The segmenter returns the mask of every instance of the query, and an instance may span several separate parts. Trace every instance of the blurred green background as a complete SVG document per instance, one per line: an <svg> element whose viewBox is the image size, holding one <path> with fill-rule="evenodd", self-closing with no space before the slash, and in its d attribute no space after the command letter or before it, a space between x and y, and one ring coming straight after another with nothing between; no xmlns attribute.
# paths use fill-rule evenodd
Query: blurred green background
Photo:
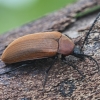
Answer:
<svg viewBox="0 0 100 100"><path fill-rule="evenodd" d="M34 20L46 14L61 8L67 5L68 4L73 3L77 0L0 0L0 34L1 34L12 29L22 25L26 23Z"/></svg>

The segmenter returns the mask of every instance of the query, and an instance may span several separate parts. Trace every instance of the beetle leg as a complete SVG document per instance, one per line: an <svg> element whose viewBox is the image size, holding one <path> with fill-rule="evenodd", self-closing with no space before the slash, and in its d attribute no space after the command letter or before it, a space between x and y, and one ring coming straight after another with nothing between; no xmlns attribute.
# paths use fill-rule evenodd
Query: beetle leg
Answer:
<svg viewBox="0 0 100 100"><path fill-rule="evenodd" d="M49 67L47 70L46 68L45 75L43 86L43 92L44 94L46 82L48 77L48 74L50 70L54 64L57 58L55 57L53 62L52 63Z"/></svg>
<svg viewBox="0 0 100 100"><path fill-rule="evenodd" d="M66 61L65 56L63 55L61 55L61 59L62 61Z"/></svg>
<svg viewBox="0 0 100 100"><path fill-rule="evenodd" d="M80 75L82 76L82 78L83 80L85 76L79 71L77 66L75 65L73 65L66 61L65 57L63 55L62 58L63 62L64 62L70 66L74 68L73 69L77 70Z"/></svg>
<svg viewBox="0 0 100 100"><path fill-rule="evenodd" d="M53 65L51 65L45 72L45 76L43 86L43 93L45 91L45 87L47 80L48 76L48 72L49 72Z"/></svg>
<svg viewBox="0 0 100 100"><path fill-rule="evenodd" d="M77 71L82 77L83 80L85 78L85 74L84 76L80 71L80 70L77 69L79 68L75 65L74 65L67 63L69 66L73 67L73 69L77 70Z"/></svg>
<svg viewBox="0 0 100 100"><path fill-rule="evenodd" d="M66 63L70 66L74 68L73 69L77 70L77 71L82 77L83 80L85 77L78 69L79 68L75 65L73 66L72 64Z"/></svg>

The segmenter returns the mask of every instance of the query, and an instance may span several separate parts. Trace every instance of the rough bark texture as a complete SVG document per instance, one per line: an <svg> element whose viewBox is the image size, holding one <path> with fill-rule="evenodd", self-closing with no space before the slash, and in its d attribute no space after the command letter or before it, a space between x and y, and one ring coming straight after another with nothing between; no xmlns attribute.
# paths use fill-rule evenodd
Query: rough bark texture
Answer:
<svg viewBox="0 0 100 100"><path fill-rule="evenodd" d="M88 59L85 60L85 62L75 58L73 61L70 56L69 58L68 56L67 61L73 62L69 64L77 65L79 70L83 72L84 76L85 74L86 76L84 80L80 80L80 74L75 70L61 61L59 60L56 61L49 73L48 79L45 88L44 96L43 94L43 90L44 74L46 69L53 63L54 59L51 58L33 61L33 63L28 62L28 65L18 70L16 70L8 74L2 75L0 78L0 100L99 100L100 98L100 77L97 71L97 67L96 67L95 63ZM97 13L87 16L76 21L75 16L78 12L81 12L86 9L100 4L100 0L81 0L76 3L72 5L66 7L56 12L52 13L37 20L33 22L27 24L23 26L11 31L6 33L6 34L0 36L0 55L8 44L16 38L22 36L26 34L29 34L37 32L48 31L55 31L53 30L60 31L64 31L61 33L68 34L73 37L73 35L79 32L80 35L83 39L84 37L83 33L86 33L88 29L87 27L91 25L97 14ZM88 54L96 48L98 47L99 49L95 49L97 50L93 52L91 52L95 54L91 54L98 62L100 65L100 46L100 42L98 41L99 44L95 44L93 49L92 48L85 46L84 50L86 54ZM5 64L1 61L0 62L0 69L1 67L0 73L17 67L21 64L8 65L4 68ZM98 21L98 25L93 29L96 30L100 29L100 21ZM65 96L63 92L65 87L65 92L68 93L68 91L70 91L68 95ZM97 34L100 33L98 30ZM99 37L100 39L100 34Z"/></svg>

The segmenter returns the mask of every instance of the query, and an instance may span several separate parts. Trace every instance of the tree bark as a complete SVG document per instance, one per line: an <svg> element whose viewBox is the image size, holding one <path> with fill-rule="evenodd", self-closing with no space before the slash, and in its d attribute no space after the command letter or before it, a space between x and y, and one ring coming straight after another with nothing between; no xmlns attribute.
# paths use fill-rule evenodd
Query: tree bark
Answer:
<svg viewBox="0 0 100 100"><path fill-rule="evenodd" d="M82 81L77 81L77 79L81 77L79 73L77 73L72 67L71 69L69 65L67 65L60 60L59 61L57 60L50 71L46 85L44 95L43 94L43 87L42 83L44 82L44 75L45 71L49 66L52 63L53 59L49 58L47 59L43 59L34 61L32 65L30 62L27 66L20 69L4 75L1 75L0 82L0 100L7 100L5 99L12 100L84 100L82 99L91 100L95 100L100 99L100 88L99 90L100 84L99 85L100 77L98 73L91 75L87 71L89 67L91 71L94 71L93 67L91 70L91 67L93 63L92 62L87 60L88 64L86 69L82 70L83 66L83 65L86 66L84 62L77 62L77 65L79 68L81 70L87 75L85 79ZM91 25L94 20L95 19L98 12L96 12L82 18L78 19L77 20L75 16L80 12L82 12L87 9L95 6L100 5L100 1L98 0L80 0L74 4L67 6L66 7L59 10L48 15L46 15L39 19L26 24L16 29L10 31L0 36L0 53L1 55L3 51L8 45L11 42L15 39L21 36L38 32L49 31L59 31L63 33L61 34L66 34L73 38L73 35L81 32L86 33L85 31L89 30L88 29L87 27ZM5 71L10 70L19 66L21 64L8 65L7 64L5 68L5 64L1 61L0 62L0 69L1 67L0 73L1 73ZM71 93L65 97L64 96L60 90L60 88L63 88L63 84L66 86L64 87L67 92L71 89ZM100 63L100 56L94 58ZM80 37L84 37L83 33ZM63 83L65 79L66 83ZM75 37L75 42L77 38Z"/></svg>

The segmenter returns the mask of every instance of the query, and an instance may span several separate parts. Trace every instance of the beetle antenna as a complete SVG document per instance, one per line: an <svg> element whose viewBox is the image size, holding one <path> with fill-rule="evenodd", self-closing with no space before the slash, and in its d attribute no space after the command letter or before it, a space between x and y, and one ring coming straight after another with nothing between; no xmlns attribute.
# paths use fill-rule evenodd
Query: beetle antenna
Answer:
<svg viewBox="0 0 100 100"><path fill-rule="evenodd" d="M92 25L87 33L87 34L85 38L81 47L81 52L83 47L84 46L86 39L87 41L88 36L93 28L98 19L100 15L100 13L99 13L94 21Z"/></svg>
<svg viewBox="0 0 100 100"><path fill-rule="evenodd" d="M92 59L96 64L98 68L98 73L100 70L99 65L97 61L92 57L88 55L82 54L82 56L84 56L91 60Z"/></svg>

